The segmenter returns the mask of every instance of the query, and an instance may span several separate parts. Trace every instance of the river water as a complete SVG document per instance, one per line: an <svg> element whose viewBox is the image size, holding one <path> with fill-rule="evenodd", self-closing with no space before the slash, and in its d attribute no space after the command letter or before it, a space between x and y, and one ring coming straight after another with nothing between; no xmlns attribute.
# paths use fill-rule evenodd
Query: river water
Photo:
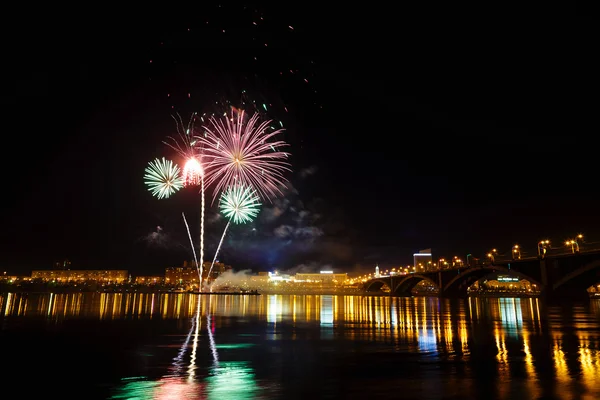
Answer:
<svg viewBox="0 0 600 400"><path fill-rule="evenodd" d="M600 399L600 300L548 307L539 299L477 298L462 300L349 296L273 295L252 296L173 294L4 294L0 294L0 329L2 398L157 399L385 399Z"/></svg>

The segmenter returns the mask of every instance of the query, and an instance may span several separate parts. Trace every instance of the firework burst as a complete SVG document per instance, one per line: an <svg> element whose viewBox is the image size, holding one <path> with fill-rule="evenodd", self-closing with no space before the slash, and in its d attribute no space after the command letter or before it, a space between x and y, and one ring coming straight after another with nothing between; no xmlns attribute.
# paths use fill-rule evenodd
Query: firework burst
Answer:
<svg viewBox="0 0 600 400"><path fill-rule="evenodd" d="M255 190L248 186L236 185L232 187L228 187L221 197L219 207L224 216L236 224L250 222L257 216L260 209L260 205L259 198Z"/></svg>
<svg viewBox="0 0 600 400"><path fill-rule="evenodd" d="M232 110L231 117L215 118L211 116L208 126L204 126L205 132L204 136L198 137L198 143L203 147L204 165L208 176L206 184L216 183L213 195L213 200L226 188L238 185L255 188L259 196L265 199L269 199L282 193L280 187L285 187L287 181L282 174L286 171L290 171L289 164L286 160L289 154L277 149L288 144L282 141L269 141L284 129L270 130L270 120L259 122L259 115L256 113L246 121L244 111Z"/></svg>
<svg viewBox="0 0 600 400"><path fill-rule="evenodd" d="M251 222L258 214L261 206L256 190L249 186L239 185L229 186L221 196L219 207L222 213L228 220L218 245L207 276L211 277L212 271L228 228L232 222L236 224Z"/></svg>
<svg viewBox="0 0 600 400"><path fill-rule="evenodd" d="M148 166L145 170L144 183L148 186L148 190L152 192L152 195L157 197L158 199L167 198L174 193L183 187L183 181L180 176L180 170L178 166L171 161L167 160L163 157L162 160L156 159L148 164Z"/></svg>

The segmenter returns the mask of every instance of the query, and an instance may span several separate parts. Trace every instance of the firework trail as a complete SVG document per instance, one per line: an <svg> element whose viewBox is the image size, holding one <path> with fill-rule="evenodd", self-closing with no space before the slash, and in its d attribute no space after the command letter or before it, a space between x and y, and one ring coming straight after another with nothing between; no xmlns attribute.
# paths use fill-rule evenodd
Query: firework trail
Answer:
<svg viewBox="0 0 600 400"><path fill-rule="evenodd" d="M203 275L204 245L204 210L205 208L204 179L202 176L201 183L201 234L200 257L199 272L200 274L199 291L202 292L202 279Z"/></svg>
<svg viewBox="0 0 600 400"><path fill-rule="evenodd" d="M219 252L221 247L228 228L231 222L232 221L228 221L221 237L217 248L207 276L207 280L210 279L211 274Z"/></svg>
<svg viewBox="0 0 600 400"><path fill-rule="evenodd" d="M190 242L191 247L196 265L198 267L198 262L195 251L192 238L190 233L189 226L185 217L185 215L182 211L182 215L187 231ZM201 272L199 268L197 267L199 278L199 287L200 287L202 279Z"/></svg>
<svg viewBox="0 0 600 400"><path fill-rule="evenodd" d="M148 190L152 192L152 195L157 197L158 199L167 198L172 194L179 190L183 187L183 181L179 174L180 170L178 166L171 161L167 160L163 156L162 160L158 159L148 163L148 167L145 169L144 182L148 187Z"/></svg>
<svg viewBox="0 0 600 400"><path fill-rule="evenodd" d="M215 184L213 196L213 202L219 194L228 187L238 185L254 187L262 198L269 199L282 193L280 187L285 187L287 181L282 174L286 171L290 171L289 163L285 161L290 154L277 149L288 144L280 140L268 142L275 136L283 131L283 129L272 130L269 124L273 121L259 122L259 114L256 113L246 121L244 111L232 110L231 117L224 117L217 119L211 116L208 126L203 127L205 131L204 136L197 137L198 143L203 146L204 166L208 174L207 185Z"/></svg>
<svg viewBox="0 0 600 400"><path fill-rule="evenodd" d="M175 120L178 137L170 136L163 143L181 155L186 161L183 171L183 186L195 186L200 184L201 202L200 242L200 257L197 263L197 267L199 275L199 291L202 291L202 284L204 252L204 221L205 199L204 192L205 188L204 179L204 171L202 167L201 156L201 152L202 146L194 135L194 121L197 113L194 113L186 126L184 124L180 114L171 117Z"/></svg>
<svg viewBox="0 0 600 400"><path fill-rule="evenodd" d="M261 205L256 191L249 186L240 185L236 185L232 187L228 187L226 191L222 194L219 205L221 212L228 220L215 253L211 266L208 273L207 278L210 278L212 271L220 249L228 228L232 221L237 224L250 222L258 215Z"/></svg>

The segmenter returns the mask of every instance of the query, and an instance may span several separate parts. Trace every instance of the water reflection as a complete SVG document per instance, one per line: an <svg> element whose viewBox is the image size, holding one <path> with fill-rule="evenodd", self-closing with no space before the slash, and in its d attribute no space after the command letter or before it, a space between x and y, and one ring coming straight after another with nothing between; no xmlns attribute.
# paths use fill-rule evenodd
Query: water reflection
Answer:
<svg viewBox="0 0 600 400"><path fill-rule="evenodd" d="M600 398L600 386L596 383L600 372L600 300L592 300L589 305L546 307L537 299L471 299L461 301L433 298L402 298L349 296L283 295L245 296L168 294L79 294L0 294L0 318L11 320L32 317L55 323L68 319L92 319L104 324L116 320L177 321L179 327L176 336L170 335L164 351L169 355L168 365L157 364L155 368L162 371L160 377L129 378L121 383L113 398L253 398L264 395L266 387L279 387L282 377L264 369L272 365L275 371L288 370L306 375L316 365L349 354L347 346L368 346L371 352L413 357L420 362L401 362L402 358L394 358L392 370L412 365L408 373L434 383L419 389L434 397L439 395L432 387L445 393L459 392L466 397L525 398ZM356 360L353 368L372 362L371 368L379 368L382 358ZM344 361L330 367L321 374L333 373L344 368ZM301 352L294 349L304 341L309 344ZM346 386L361 385L360 377L354 382L345 382ZM421 363L431 363L436 367L429 370ZM331 358L319 359L321 352Z"/></svg>

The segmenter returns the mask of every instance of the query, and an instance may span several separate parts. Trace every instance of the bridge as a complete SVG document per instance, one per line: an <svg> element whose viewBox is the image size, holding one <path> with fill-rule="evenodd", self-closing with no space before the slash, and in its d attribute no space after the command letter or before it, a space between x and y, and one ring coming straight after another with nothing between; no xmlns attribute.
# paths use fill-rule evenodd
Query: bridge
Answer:
<svg viewBox="0 0 600 400"><path fill-rule="evenodd" d="M600 250L595 248L579 252L555 252L533 257L528 257L513 259L492 259L487 262L474 265L439 269L439 268L409 273L375 277L365 282L362 287L366 292L380 292L384 285L390 288L390 296L411 296L413 288L422 281L427 281L438 288L439 297L467 297L467 288L477 281L489 275L496 274L505 274L528 280L541 289L541 295L549 298L578 297L584 298L588 296L586 289L600 280Z"/></svg>

